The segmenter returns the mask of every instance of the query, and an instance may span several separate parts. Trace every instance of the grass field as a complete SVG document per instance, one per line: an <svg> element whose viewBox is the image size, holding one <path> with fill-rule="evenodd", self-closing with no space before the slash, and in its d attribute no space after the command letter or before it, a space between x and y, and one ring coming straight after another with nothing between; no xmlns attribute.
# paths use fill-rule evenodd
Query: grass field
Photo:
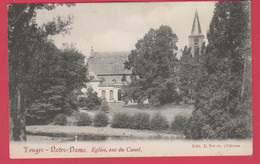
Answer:
<svg viewBox="0 0 260 164"><path fill-rule="evenodd" d="M192 113L194 107L192 106L194 105L184 104L177 105L173 103L172 104L168 104L164 106L156 108L148 105L145 105L141 108L139 108L137 104L131 104L125 105L125 104L121 102L117 102L115 103L108 103L110 109L108 115L110 119L111 120L114 114L119 112L124 113L134 114L137 113L145 113L150 114L151 117L158 112L165 116L170 123L174 118L177 115L181 115L189 117ZM91 117L95 117L94 116L97 111L82 111L82 110L79 112L84 112L89 114Z"/></svg>
<svg viewBox="0 0 260 164"><path fill-rule="evenodd" d="M123 137L150 139L156 138L165 139L172 139L181 138L183 135L173 133L170 131L162 131L158 132L149 130L124 129L116 128L111 128L110 124L105 127L83 126L76 126L77 120L77 115L81 113L88 113L90 117L94 118L95 114L100 111L89 111L81 110L71 115L73 116L68 117L68 124L65 126L45 125L27 126L27 131L29 138L28 140L33 141L52 141L54 140L63 141L65 137L56 137L62 135L63 136L65 135L67 139L73 140L75 135L78 134L78 137L82 136L85 137L87 136L96 139L96 137ZM158 112L165 116L167 120L170 124L176 115L182 115L188 117L192 114L193 109L193 105L181 104L182 105L169 104L159 108L155 108L145 104L142 108L138 108L138 104L130 104L126 105L123 103L116 102L118 103L108 103L110 109L107 114L110 120L111 121L115 113L120 113L118 112L131 114L140 113L148 113L151 117Z"/></svg>

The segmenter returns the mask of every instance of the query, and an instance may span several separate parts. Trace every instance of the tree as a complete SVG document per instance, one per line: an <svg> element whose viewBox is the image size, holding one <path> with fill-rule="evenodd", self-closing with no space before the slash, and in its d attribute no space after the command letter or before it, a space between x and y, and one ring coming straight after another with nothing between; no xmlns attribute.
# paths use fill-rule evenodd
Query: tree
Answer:
<svg viewBox="0 0 260 164"><path fill-rule="evenodd" d="M188 127L186 131L186 137L195 139L204 138L244 138L250 136L250 128L251 124L250 120L251 106L244 102L240 99L243 77L245 56L250 56L251 45L246 42L251 39L250 36L251 25L250 27L250 2L234 2L224 1L222 2L217 2L213 18L211 22L209 31L207 36L209 43L207 47L207 51L202 62L202 70L197 87L197 94L195 106L195 110L192 116L188 121Z"/></svg>
<svg viewBox="0 0 260 164"><path fill-rule="evenodd" d="M63 20L59 17L50 22L47 23L40 27L37 25L35 17L36 17L36 10L44 9L51 10L57 6L54 4L9 4L8 7L8 44L9 80L9 91L10 117L13 127L10 128L12 132L11 133L10 139L17 140L26 140L25 129L25 101L27 98L26 90L28 87L27 83L31 80L32 76L30 76L29 72L31 68L31 61L38 45L44 41L46 41L48 36L63 33L65 34L69 29L69 25L72 21L71 17L65 20Z"/></svg>
<svg viewBox="0 0 260 164"><path fill-rule="evenodd" d="M179 61L180 68L178 74L178 75L180 78L181 86L180 84L181 96L183 98L185 103L186 103L188 99L193 99L194 96L192 90L193 92L194 77L196 76L194 73L194 58L193 58L191 53L191 49L185 46L185 47L182 53L182 56Z"/></svg>
<svg viewBox="0 0 260 164"><path fill-rule="evenodd" d="M131 84L127 86L124 90L124 99L126 100L132 99L141 105L144 101L148 99L150 103L154 106L162 105L173 101L173 96L175 92L176 87L175 82L176 81L174 69L177 61L176 54L177 47L176 44L178 40L176 34L174 34L169 26L162 26L157 30L151 29L145 36L136 43L136 49L131 51L131 53L128 57L128 61L124 63L126 69L132 70Z"/></svg>
<svg viewBox="0 0 260 164"><path fill-rule="evenodd" d="M206 49L205 42L203 42L202 46L199 53L195 56L193 57L191 53L191 48L188 48L186 45L182 53L182 56L179 61L179 70L177 73L177 74L180 79L181 86L180 84L180 86L181 96L185 103L188 101L186 100L194 100L196 96L197 92L197 84L200 76L203 71L202 67Z"/></svg>
<svg viewBox="0 0 260 164"><path fill-rule="evenodd" d="M26 109L26 124L45 124L51 122L57 113L71 114L73 110L77 110L77 97L80 93L79 90L86 85L83 83L86 82L86 73L87 69L84 63L84 56L72 47L66 47L62 50L57 49L53 43L46 41L48 42L43 42L36 47L36 50L31 59L31 67L27 75L31 80L27 82L27 87L25 91L26 99ZM48 107L46 108L42 108L42 105Z"/></svg>
<svg viewBox="0 0 260 164"><path fill-rule="evenodd" d="M80 97L79 102L80 107L84 107L87 110L95 110L99 109L99 106L100 108L102 102L101 98L98 97L97 92L95 92L90 86L87 90L87 92L85 96L86 97Z"/></svg>

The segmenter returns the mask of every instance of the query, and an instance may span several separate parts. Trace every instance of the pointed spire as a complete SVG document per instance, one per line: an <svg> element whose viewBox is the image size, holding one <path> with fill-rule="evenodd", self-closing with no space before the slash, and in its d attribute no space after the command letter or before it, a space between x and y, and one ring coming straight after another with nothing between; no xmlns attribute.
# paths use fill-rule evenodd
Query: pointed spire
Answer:
<svg viewBox="0 0 260 164"><path fill-rule="evenodd" d="M197 10L196 8L195 15L192 28L191 35L201 35L202 33L200 24Z"/></svg>

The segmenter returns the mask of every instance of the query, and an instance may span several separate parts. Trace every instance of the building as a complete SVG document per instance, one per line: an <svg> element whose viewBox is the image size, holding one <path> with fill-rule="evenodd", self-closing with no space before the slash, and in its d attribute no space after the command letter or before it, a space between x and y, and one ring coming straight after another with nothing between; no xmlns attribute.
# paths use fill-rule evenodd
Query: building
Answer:
<svg viewBox="0 0 260 164"><path fill-rule="evenodd" d="M90 56L87 60L89 67L89 74L92 80L86 86L93 88L94 91L97 92L98 96L105 99L109 102L115 102L122 101L122 90L123 86L129 84L130 80L131 71L124 68L124 62L128 60L128 56L131 52L94 52L92 47ZM189 37L189 45L191 48L191 52L193 56L198 55L203 44L204 36L201 29L198 14L196 10L191 33ZM123 82L122 80L123 76L127 80ZM83 92L86 92L86 89L83 89Z"/></svg>
<svg viewBox="0 0 260 164"><path fill-rule="evenodd" d="M131 72L130 70L124 69L124 62L128 60L128 56L131 52L94 52L92 47L90 56L87 61L89 66L89 73L91 80L87 85L89 86L87 87L92 87L95 92L97 92L98 96L102 98L107 100L107 102L115 102L122 101L122 87L130 82L130 78ZM126 81L122 82L122 78L126 78ZM86 90L82 92L86 92Z"/></svg>
<svg viewBox="0 0 260 164"><path fill-rule="evenodd" d="M204 39L204 34L203 36L201 28L198 14L197 10L196 10L194 19L192 27L192 29L191 33L189 37L189 47L191 48L191 52L193 56L195 56L199 55Z"/></svg>

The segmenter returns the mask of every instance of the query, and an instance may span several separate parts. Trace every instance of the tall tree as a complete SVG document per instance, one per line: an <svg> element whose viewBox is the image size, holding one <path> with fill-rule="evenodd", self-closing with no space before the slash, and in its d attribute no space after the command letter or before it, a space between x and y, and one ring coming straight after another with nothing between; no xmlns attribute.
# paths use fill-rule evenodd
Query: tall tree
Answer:
<svg viewBox="0 0 260 164"><path fill-rule="evenodd" d="M234 2L225 1L221 2L217 2L213 18L212 19L207 37L209 42L207 49L207 52L203 60L203 72L200 77L198 85L198 92L195 106L196 108L192 116L189 120L188 128L185 135L190 138L244 138L250 136L250 128L248 128L251 123L249 117L248 117L251 110L250 106L246 107L240 99L244 67L244 62L245 56L251 55L250 53L251 45L246 42L251 39L250 34L250 2L232 1Z"/></svg>
<svg viewBox="0 0 260 164"><path fill-rule="evenodd" d="M131 84L124 90L124 96L137 102L141 104L148 99L150 103L154 106L162 105L167 103L173 101L173 97L175 92L176 87L175 82L176 80L174 75L175 73L175 66L177 61L176 54L177 47L176 44L178 40L177 36L173 33L172 29L168 26L162 26L156 30L152 29L141 39L136 43L136 49L131 51L127 62L125 62L125 67L130 70L132 70Z"/></svg>
<svg viewBox="0 0 260 164"><path fill-rule="evenodd" d="M26 124L45 124L49 122L54 118L56 114L60 113L71 114L73 110L77 110L77 98L78 92L81 88L85 86L87 70L86 66L84 63L84 55L80 53L72 47L67 47L62 50L57 49L56 46L51 43L47 42L37 48L36 52L33 59L31 59L31 68L28 74L31 76L31 80L28 83L29 88L26 89L27 101L26 100L27 107L29 106L26 111Z"/></svg>
<svg viewBox="0 0 260 164"><path fill-rule="evenodd" d="M188 48L186 45L182 53L182 55L179 61L179 64L180 70L177 75L179 78L180 76L180 82L181 84L179 88L180 88L182 100L183 98L184 102L187 102L189 100L195 100L195 99L197 92L197 84L200 76L203 71L202 69L203 61L205 54L206 49L205 42L203 42L202 46L198 53L197 54L199 55L193 56L191 53L191 48Z"/></svg>
<svg viewBox="0 0 260 164"><path fill-rule="evenodd" d="M46 40L49 35L53 35L61 33L66 33L69 29L69 25L72 21L71 17L64 21L60 17L39 27L36 22L36 10L44 9L51 10L57 6L54 4L9 4L8 7L8 43L9 81L9 94L10 121L10 125L14 126L10 128L12 132L10 138L14 140L26 140L25 129L25 101L26 97L25 93L26 89L26 85L30 78L28 77L28 73L31 67L31 60L34 53L38 44L44 40Z"/></svg>

